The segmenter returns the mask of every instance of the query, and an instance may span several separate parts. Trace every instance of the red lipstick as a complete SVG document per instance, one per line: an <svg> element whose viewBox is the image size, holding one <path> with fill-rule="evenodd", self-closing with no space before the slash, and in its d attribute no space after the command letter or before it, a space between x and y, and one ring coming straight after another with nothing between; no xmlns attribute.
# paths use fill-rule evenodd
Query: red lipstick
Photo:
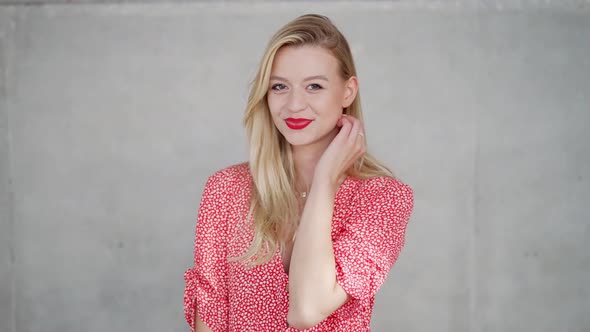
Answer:
<svg viewBox="0 0 590 332"><path fill-rule="evenodd" d="M309 125L312 121L313 120L302 118L286 118L285 121L288 127L295 130L300 130L304 128Z"/></svg>

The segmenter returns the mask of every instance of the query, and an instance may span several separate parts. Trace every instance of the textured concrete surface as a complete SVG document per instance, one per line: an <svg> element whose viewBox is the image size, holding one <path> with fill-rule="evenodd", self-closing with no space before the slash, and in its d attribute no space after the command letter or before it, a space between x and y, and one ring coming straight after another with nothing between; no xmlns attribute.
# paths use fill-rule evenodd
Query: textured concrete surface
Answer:
<svg viewBox="0 0 590 332"><path fill-rule="evenodd" d="M14 261L13 215L12 190L10 172L10 133L8 119L8 77L7 72L10 65L10 40L9 35L11 18L14 13L13 8L1 8L0 13L0 331L14 331L14 300L13 296L14 290L14 271L13 267Z"/></svg>
<svg viewBox="0 0 590 332"><path fill-rule="evenodd" d="M269 36L280 26L301 13L316 12L329 15L347 36L356 57L370 149L415 189L416 203L404 250L377 299L373 319L373 331L447 331L451 332L534 331L590 331L590 211L590 45L590 4L585 1L436 1L281 3L235 1L227 3L172 1L88 1L74 6L67 1L32 1L0 1L0 120L0 332L62 331L187 331L182 312L183 271L191 264L196 211L205 178L216 169L245 160L247 153L241 120L249 81Z"/></svg>

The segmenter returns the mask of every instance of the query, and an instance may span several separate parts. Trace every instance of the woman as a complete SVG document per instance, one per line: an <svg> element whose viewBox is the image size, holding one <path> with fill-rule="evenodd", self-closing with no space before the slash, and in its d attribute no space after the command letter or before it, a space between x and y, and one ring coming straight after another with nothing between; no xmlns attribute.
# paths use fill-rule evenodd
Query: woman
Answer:
<svg viewBox="0 0 590 332"><path fill-rule="evenodd" d="M413 193L411 188L394 177L388 169L367 153L355 67L347 41L326 16L309 14L299 17L285 25L271 39L251 87L244 120L250 144L250 162L227 167L210 176L206 182L197 218L195 246L195 266L185 272L186 286L184 300L186 318L193 331L225 331L369 331L371 314L375 295L398 256L404 243L405 230L413 207Z"/></svg>

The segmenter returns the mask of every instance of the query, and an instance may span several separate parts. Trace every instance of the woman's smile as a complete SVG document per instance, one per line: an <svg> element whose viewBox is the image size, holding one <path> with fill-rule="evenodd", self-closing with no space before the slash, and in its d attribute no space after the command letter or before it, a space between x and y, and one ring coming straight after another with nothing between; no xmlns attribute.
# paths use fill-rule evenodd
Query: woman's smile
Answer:
<svg viewBox="0 0 590 332"><path fill-rule="evenodd" d="M308 126L313 120L304 118L286 118L285 121L288 127L295 130L300 130Z"/></svg>

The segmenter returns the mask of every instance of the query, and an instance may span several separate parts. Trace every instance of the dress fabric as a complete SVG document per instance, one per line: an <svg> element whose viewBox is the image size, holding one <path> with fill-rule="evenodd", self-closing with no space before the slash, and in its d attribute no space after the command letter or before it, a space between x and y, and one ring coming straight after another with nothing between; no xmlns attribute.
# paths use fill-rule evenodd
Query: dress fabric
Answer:
<svg viewBox="0 0 590 332"><path fill-rule="evenodd" d="M247 219L252 181L248 164L242 163L227 167L214 173L207 179L197 214L194 256L194 267L185 271L184 312L191 331L195 331L193 321L195 305L202 321L214 332L227 332L306 331L310 332L331 331L361 332L370 331L370 322L376 293L385 280L388 273L397 259L404 244L406 227L413 209L413 189L396 178L378 177L362 180L348 176L340 186L335 197L331 234L335 259L337 282L352 298L320 323L304 331L286 325L289 298L288 285L289 276L284 271L281 256L278 249L268 263L249 269L239 262L228 262L226 258L239 256L245 252L252 240L251 221Z"/></svg>

